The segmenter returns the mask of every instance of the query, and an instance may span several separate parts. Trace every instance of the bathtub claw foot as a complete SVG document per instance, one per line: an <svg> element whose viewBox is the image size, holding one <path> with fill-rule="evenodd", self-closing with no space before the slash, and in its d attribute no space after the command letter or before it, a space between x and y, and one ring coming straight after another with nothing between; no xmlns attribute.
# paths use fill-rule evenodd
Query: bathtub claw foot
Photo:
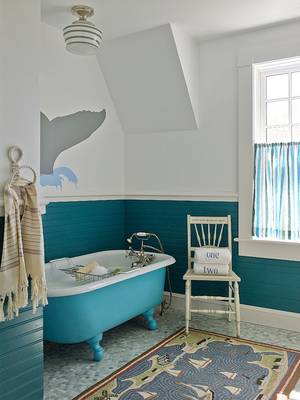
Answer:
<svg viewBox="0 0 300 400"><path fill-rule="evenodd" d="M157 322L154 317L154 308L153 308L143 313L143 315L146 320L148 329L151 330L156 330L158 327Z"/></svg>
<svg viewBox="0 0 300 400"><path fill-rule="evenodd" d="M102 333L88 340L87 341L87 342L92 350L93 352L93 360L96 361L101 361L104 355L104 351L99 342L102 340L103 335Z"/></svg>

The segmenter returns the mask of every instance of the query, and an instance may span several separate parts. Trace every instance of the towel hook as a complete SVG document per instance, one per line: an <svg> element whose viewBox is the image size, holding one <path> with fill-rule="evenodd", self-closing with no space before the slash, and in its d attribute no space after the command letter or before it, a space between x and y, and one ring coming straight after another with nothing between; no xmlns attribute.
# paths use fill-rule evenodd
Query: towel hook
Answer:
<svg viewBox="0 0 300 400"><path fill-rule="evenodd" d="M32 180L33 185L37 180L37 176L35 171L32 167L25 165L21 165L20 167L19 163L23 156L23 152L21 148L17 146L11 146L8 150L8 157L11 163L12 172L12 176L10 180L10 183L14 182L13 181L19 174L20 169L28 169L32 172L33 176L33 182Z"/></svg>
<svg viewBox="0 0 300 400"><path fill-rule="evenodd" d="M12 171L13 173L17 170L19 169L19 163L23 156L23 152L22 149L17 146L11 146L8 150L8 157L12 165Z"/></svg>

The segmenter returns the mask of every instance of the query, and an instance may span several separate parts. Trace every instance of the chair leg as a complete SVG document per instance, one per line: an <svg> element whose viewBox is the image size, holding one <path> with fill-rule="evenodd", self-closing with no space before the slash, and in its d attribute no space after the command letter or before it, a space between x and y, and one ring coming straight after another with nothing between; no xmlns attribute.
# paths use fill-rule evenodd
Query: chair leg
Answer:
<svg viewBox="0 0 300 400"><path fill-rule="evenodd" d="M191 304L192 290L192 281L190 281L190 286L189 301L189 321L191 321L191 310L190 312L191 308Z"/></svg>
<svg viewBox="0 0 300 400"><path fill-rule="evenodd" d="M231 282L229 282L228 295L229 300L228 301L228 310L229 312L228 317L228 321L231 321L231 317L232 313L231 315L232 303L232 289Z"/></svg>
<svg viewBox="0 0 300 400"><path fill-rule="evenodd" d="M190 333L189 332L189 328L190 312L190 288L191 284L190 280L186 280L186 289L185 293L186 309L185 315L186 329L186 334Z"/></svg>
<svg viewBox="0 0 300 400"><path fill-rule="evenodd" d="M239 290L239 286L238 282L234 282L234 288L235 304L236 322L236 336L239 337L240 337L240 307Z"/></svg>

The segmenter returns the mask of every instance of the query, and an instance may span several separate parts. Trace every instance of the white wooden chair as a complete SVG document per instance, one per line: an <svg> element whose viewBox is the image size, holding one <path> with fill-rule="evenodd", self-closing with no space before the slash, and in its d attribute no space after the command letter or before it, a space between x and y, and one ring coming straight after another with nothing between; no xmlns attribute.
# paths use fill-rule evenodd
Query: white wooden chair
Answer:
<svg viewBox="0 0 300 400"><path fill-rule="evenodd" d="M228 247L232 254L232 244L231 217L230 215L223 217L209 217L193 216L187 215L188 263L188 269L183 277L186 282L186 290L185 294L186 306L186 334L189 334L189 325L192 313L217 314L224 314L228 315L228 320L231 321L231 315L235 313L236 331L236 336L240 337L240 313L239 286L240 278L232 270L232 260L229 265L229 274L225 275L195 274L192 267L194 259L194 252L197 247ZM228 297L218 296L192 296L192 281L213 281L228 282ZM191 309L191 300L201 300L216 300L225 302L227 306L225 310L213 309L214 308L204 309Z"/></svg>

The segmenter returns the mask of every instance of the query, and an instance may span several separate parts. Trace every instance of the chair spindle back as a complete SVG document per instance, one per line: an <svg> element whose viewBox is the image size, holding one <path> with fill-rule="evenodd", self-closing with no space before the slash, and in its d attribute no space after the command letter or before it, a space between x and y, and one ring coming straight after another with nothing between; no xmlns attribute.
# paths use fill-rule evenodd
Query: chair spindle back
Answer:
<svg viewBox="0 0 300 400"><path fill-rule="evenodd" d="M193 254L197 247L220 247L220 245L229 248L230 253L232 253L232 243L231 220L231 216L229 215L222 217L209 217L195 216L187 215L187 222L188 254L188 269L192 269L192 263L194 260ZM232 260L229 265L230 273L232 270ZM193 245L195 241L196 238L196 245ZM226 229L227 231L227 237L226 234Z"/></svg>

